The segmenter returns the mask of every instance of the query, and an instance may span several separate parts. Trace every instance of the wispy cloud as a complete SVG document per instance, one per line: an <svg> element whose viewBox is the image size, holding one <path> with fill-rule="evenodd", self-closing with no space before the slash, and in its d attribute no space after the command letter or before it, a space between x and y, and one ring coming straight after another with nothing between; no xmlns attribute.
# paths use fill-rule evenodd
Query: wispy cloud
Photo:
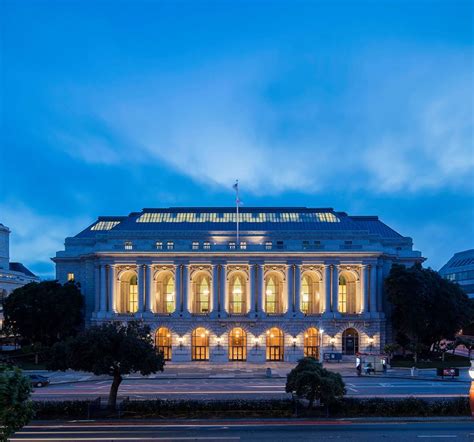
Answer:
<svg viewBox="0 0 474 442"><path fill-rule="evenodd" d="M54 278L54 267L51 261L49 266L45 266L48 257L54 257L57 251L63 249L65 238L76 234L87 226L90 220L82 216L74 218L42 215L32 210L22 203L14 202L10 204L4 203L0 205L0 221L11 229L10 260L22 262L41 277Z"/></svg>

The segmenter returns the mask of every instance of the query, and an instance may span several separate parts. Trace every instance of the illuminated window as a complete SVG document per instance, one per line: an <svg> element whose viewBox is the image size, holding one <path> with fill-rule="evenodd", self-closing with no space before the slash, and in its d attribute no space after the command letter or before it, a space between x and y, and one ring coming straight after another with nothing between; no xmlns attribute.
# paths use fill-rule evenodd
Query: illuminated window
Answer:
<svg viewBox="0 0 474 442"><path fill-rule="evenodd" d="M317 329L312 327L305 332L304 339L304 357L311 357L319 360L319 348L320 338L319 333Z"/></svg>
<svg viewBox="0 0 474 442"><path fill-rule="evenodd" d="M301 310L303 313L308 315L320 313L320 301L319 282L319 278L316 273L310 272L306 272L303 276L301 283L301 292L300 294Z"/></svg>
<svg viewBox="0 0 474 442"><path fill-rule="evenodd" d="M247 243L245 242L240 242L240 249L242 250L246 250L247 248Z"/></svg>
<svg viewBox="0 0 474 442"><path fill-rule="evenodd" d="M174 248L174 242L170 241L168 241L167 244L167 250L173 250Z"/></svg>
<svg viewBox="0 0 474 442"><path fill-rule="evenodd" d="M229 242L229 244L228 245L230 250L235 250L236 247L236 243L234 242Z"/></svg>
<svg viewBox="0 0 474 442"><path fill-rule="evenodd" d="M199 248L199 242L195 241L193 241L192 244L192 250L198 250Z"/></svg>
<svg viewBox="0 0 474 442"><path fill-rule="evenodd" d="M265 249L267 250L271 250L272 248L272 243L271 241L267 241L266 243L265 241Z"/></svg>
<svg viewBox="0 0 474 442"><path fill-rule="evenodd" d="M265 285L265 312L268 314L280 314L283 312L282 299L282 282L280 277L276 274L272 274L266 278Z"/></svg>
<svg viewBox="0 0 474 442"><path fill-rule="evenodd" d="M74 281L75 277L74 273L68 273L67 276L67 280L70 281Z"/></svg>
<svg viewBox="0 0 474 442"><path fill-rule="evenodd" d="M205 241L203 244L203 249L205 250L209 250L211 249L211 245L209 241Z"/></svg>
<svg viewBox="0 0 474 442"><path fill-rule="evenodd" d="M163 242L161 241L157 241L156 244L156 249L158 250L162 250L163 248Z"/></svg>
<svg viewBox="0 0 474 442"><path fill-rule="evenodd" d="M124 246L125 250L131 250L133 249L133 245L131 241L125 241Z"/></svg>
<svg viewBox="0 0 474 442"><path fill-rule="evenodd" d="M98 230L110 230L114 227L120 223L120 221L100 221L91 227L91 230L95 231Z"/></svg>
<svg viewBox="0 0 474 442"><path fill-rule="evenodd" d="M191 340L192 360L209 360L209 333L204 327L199 327L192 331Z"/></svg>
<svg viewBox="0 0 474 442"><path fill-rule="evenodd" d="M193 314L208 314L210 310L210 279L208 275L204 273L201 273L196 276L194 282L193 280L194 291Z"/></svg>
<svg viewBox="0 0 474 442"><path fill-rule="evenodd" d="M266 336L266 357L267 361L283 361L284 357L284 333L278 328L274 327L267 331Z"/></svg>
<svg viewBox="0 0 474 442"><path fill-rule="evenodd" d="M156 290L154 312L161 314L172 314L175 310L175 283L173 274L167 271L159 272L156 282Z"/></svg>
<svg viewBox="0 0 474 442"><path fill-rule="evenodd" d="M165 327L160 327L157 331L155 335L155 346L158 352L163 353L163 356L166 361L170 361L172 356L172 340L171 333L169 329Z"/></svg>
<svg viewBox="0 0 474 442"><path fill-rule="evenodd" d="M229 313L238 315L246 313L246 284L244 278L242 274L235 274L231 277L229 287Z"/></svg>
<svg viewBox="0 0 474 442"><path fill-rule="evenodd" d="M356 293L356 279L352 274L348 273L340 276L339 279L339 288L338 293L339 303L338 308L339 312L349 314L356 314L359 310L357 294Z"/></svg>
<svg viewBox="0 0 474 442"><path fill-rule="evenodd" d="M118 306L118 313L136 313L138 310L138 293L137 276L134 271L127 271L121 276L120 281L120 296Z"/></svg>
<svg viewBox="0 0 474 442"><path fill-rule="evenodd" d="M247 335L244 329L238 327L233 329L229 334L229 361L246 361L247 355Z"/></svg>

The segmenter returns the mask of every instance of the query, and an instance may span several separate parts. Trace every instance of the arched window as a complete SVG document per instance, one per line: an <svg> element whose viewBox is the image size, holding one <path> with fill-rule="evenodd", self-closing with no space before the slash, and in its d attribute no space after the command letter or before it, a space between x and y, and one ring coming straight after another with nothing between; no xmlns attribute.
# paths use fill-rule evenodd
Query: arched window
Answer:
<svg viewBox="0 0 474 442"><path fill-rule="evenodd" d="M137 276L135 272L131 271L127 271L121 276L120 281L120 301L118 307L118 313L136 313L138 310L138 293Z"/></svg>
<svg viewBox="0 0 474 442"><path fill-rule="evenodd" d="M171 333L169 329L165 327L161 327L156 331L155 338L155 346L158 352L163 353L164 358L167 362L171 360L172 352L172 342Z"/></svg>
<svg viewBox="0 0 474 442"><path fill-rule="evenodd" d="M339 278L339 284L338 299L339 297L338 311L341 313L352 314L356 314L360 309L356 293L356 278L352 274L348 273L346 274L342 274Z"/></svg>
<svg viewBox="0 0 474 442"><path fill-rule="evenodd" d="M312 327L305 332L304 339L304 357L311 357L319 360L319 349L320 339L319 332L316 328Z"/></svg>
<svg viewBox="0 0 474 442"><path fill-rule="evenodd" d="M173 274L169 272L161 272L158 277L156 283L156 291L154 311L155 313L164 314L169 314L174 312L175 308L175 283Z"/></svg>
<svg viewBox="0 0 474 442"><path fill-rule="evenodd" d="M309 273L303 275L301 286L301 297L300 295L301 303L301 311L307 315L318 314L321 312L320 307L320 289L319 278L315 275Z"/></svg>
<svg viewBox="0 0 474 442"><path fill-rule="evenodd" d="M202 360L204 361L209 360L209 333L206 329L202 327L197 327L192 333L191 339L192 355L192 360Z"/></svg>
<svg viewBox="0 0 474 442"><path fill-rule="evenodd" d="M350 328L344 331L342 335L342 353L346 355L353 355L359 351L359 335L356 329Z"/></svg>
<svg viewBox="0 0 474 442"><path fill-rule="evenodd" d="M193 313L196 314L208 314L210 310L210 276L204 273L201 273L196 276L195 281L193 281L194 290Z"/></svg>
<svg viewBox="0 0 474 442"><path fill-rule="evenodd" d="M242 274L236 274L231 277L229 287L229 313L239 315L246 313L246 295L247 297L246 283Z"/></svg>
<svg viewBox="0 0 474 442"><path fill-rule="evenodd" d="M284 355L284 333L278 328L274 327L267 331L266 336L266 357L267 361L283 361Z"/></svg>
<svg viewBox="0 0 474 442"><path fill-rule="evenodd" d="M238 327L231 330L229 337L229 361L246 361L247 357L247 334L242 328Z"/></svg>
<svg viewBox="0 0 474 442"><path fill-rule="evenodd" d="M279 278L277 274L271 274L266 278L265 291L265 312L268 314L279 314L283 313L282 296L282 283L281 278Z"/></svg>

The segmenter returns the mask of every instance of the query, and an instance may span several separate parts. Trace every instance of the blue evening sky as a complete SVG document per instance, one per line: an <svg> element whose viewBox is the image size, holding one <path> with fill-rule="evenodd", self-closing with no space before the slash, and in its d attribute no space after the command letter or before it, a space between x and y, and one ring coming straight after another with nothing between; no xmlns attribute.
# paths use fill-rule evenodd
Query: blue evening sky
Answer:
<svg viewBox="0 0 474 442"><path fill-rule="evenodd" d="M357 215L379 215L384 222L414 240L415 247L428 258L427 265L437 269L455 252L474 246L473 57L473 1L433 1L251 1L82 1L3 0L1 4L1 100L0 221L12 229L11 258L23 262L44 278L55 275L50 258L63 247L64 237L75 235L99 215L122 215L145 207L233 205L232 182L239 177L244 205L297 205L327 207Z"/></svg>

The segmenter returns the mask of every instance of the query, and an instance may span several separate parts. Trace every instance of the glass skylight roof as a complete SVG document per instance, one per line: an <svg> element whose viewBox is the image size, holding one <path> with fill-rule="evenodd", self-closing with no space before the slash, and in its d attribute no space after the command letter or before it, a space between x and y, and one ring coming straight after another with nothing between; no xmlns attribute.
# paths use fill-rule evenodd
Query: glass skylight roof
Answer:
<svg viewBox="0 0 474 442"><path fill-rule="evenodd" d="M119 221L100 221L95 224L95 225L91 227L91 230L101 230L105 231L110 230L118 224L121 222Z"/></svg>
<svg viewBox="0 0 474 442"><path fill-rule="evenodd" d="M142 223L218 223L236 223L237 219L235 212L145 212L135 222ZM334 214L330 212L245 212L239 214L239 222L258 223L289 223L307 222L312 223L336 223L340 222L339 218Z"/></svg>

